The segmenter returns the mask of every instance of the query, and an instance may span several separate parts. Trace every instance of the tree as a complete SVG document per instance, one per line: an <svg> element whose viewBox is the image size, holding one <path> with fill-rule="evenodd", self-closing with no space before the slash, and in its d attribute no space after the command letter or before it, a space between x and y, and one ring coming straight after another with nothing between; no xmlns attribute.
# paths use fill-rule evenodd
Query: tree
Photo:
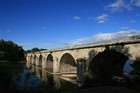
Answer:
<svg viewBox="0 0 140 93"><path fill-rule="evenodd" d="M17 44L11 41L4 41L2 38L0 41L0 60L16 61L19 61L24 59L24 51L22 47L17 45Z"/></svg>
<svg viewBox="0 0 140 93"><path fill-rule="evenodd" d="M37 47L33 48L32 47L31 52L33 52L39 51L39 48L35 48Z"/></svg>
<svg viewBox="0 0 140 93"><path fill-rule="evenodd" d="M129 52L129 47L125 47L124 45L119 45L117 46L113 46L109 49L112 50L113 50L121 53L128 57L131 57L131 54Z"/></svg>
<svg viewBox="0 0 140 93"><path fill-rule="evenodd" d="M43 48L40 49L36 47L32 48L30 51L30 49L24 52L27 53L40 51L46 50L48 49L41 49Z"/></svg>
<svg viewBox="0 0 140 93"><path fill-rule="evenodd" d="M140 70L140 57L137 57L134 63L133 61L133 64L130 65L135 69L133 70Z"/></svg>

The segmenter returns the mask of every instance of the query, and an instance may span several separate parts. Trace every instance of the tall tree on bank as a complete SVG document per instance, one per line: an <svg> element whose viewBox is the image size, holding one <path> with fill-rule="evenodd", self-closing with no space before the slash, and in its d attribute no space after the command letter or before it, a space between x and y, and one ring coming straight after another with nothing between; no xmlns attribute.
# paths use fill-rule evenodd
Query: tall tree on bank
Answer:
<svg viewBox="0 0 140 93"><path fill-rule="evenodd" d="M20 46L19 46L13 42L11 41L4 41L2 38L0 41L0 60L16 61L19 61L24 59L24 51L22 47Z"/></svg>

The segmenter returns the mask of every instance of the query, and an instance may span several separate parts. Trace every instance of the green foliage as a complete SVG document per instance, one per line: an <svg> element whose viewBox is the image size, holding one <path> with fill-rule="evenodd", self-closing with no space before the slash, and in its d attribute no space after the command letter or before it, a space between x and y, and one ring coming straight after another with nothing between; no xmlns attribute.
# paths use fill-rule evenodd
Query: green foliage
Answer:
<svg viewBox="0 0 140 93"><path fill-rule="evenodd" d="M34 52L39 51L39 48L33 48L32 47L31 52Z"/></svg>
<svg viewBox="0 0 140 93"><path fill-rule="evenodd" d="M48 49L41 49L43 48L40 49L36 47L35 47L30 50L25 51L25 53L34 52L46 50Z"/></svg>
<svg viewBox="0 0 140 93"><path fill-rule="evenodd" d="M118 46L114 46L109 49L112 50L113 50L121 53L128 57L131 57L131 54L129 52L129 47L125 47L124 45L120 45Z"/></svg>
<svg viewBox="0 0 140 93"><path fill-rule="evenodd" d="M134 60L133 64L129 65L131 66L135 69L133 70L140 70L140 57L137 57L135 61Z"/></svg>
<svg viewBox="0 0 140 93"><path fill-rule="evenodd" d="M13 42L12 41L8 41L0 40L0 60L16 61L19 61L24 59L24 51L22 47L20 46L19 46Z"/></svg>

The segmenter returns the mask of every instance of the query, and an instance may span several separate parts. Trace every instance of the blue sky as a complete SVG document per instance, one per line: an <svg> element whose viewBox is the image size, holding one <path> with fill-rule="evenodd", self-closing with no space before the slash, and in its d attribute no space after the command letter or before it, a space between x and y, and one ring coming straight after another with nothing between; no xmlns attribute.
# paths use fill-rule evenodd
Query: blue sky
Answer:
<svg viewBox="0 0 140 93"><path fill-rule="evenodd" d="M81 44L99 41L103 40L107 40L117 38L123 37L127 36L138 35L140 34L140 0L0 0L0 39L9 40L11 40L20 45L26 50L34 47L50 49L68 46L77 44Z"/></svg>

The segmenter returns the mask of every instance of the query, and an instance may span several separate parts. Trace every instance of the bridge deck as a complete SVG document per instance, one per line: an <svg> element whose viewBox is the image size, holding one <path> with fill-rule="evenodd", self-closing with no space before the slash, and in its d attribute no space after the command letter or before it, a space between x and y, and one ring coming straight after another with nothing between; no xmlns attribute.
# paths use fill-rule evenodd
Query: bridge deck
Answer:
<svg viewBox="0 0 140 93"><path fill-rule="evenodd" d="M56 49L50 50L40 51L37 53L43 52L41 53L46 52L54 52L61 51L70 50L79 49L88 48L92 48L106 46L121 45L129 44L133 44L140 43L140 39L132 39L129 37L126 38L113 40L108 40L99 42L84 44L72 46L70 46L63 48Z"/></svg>

